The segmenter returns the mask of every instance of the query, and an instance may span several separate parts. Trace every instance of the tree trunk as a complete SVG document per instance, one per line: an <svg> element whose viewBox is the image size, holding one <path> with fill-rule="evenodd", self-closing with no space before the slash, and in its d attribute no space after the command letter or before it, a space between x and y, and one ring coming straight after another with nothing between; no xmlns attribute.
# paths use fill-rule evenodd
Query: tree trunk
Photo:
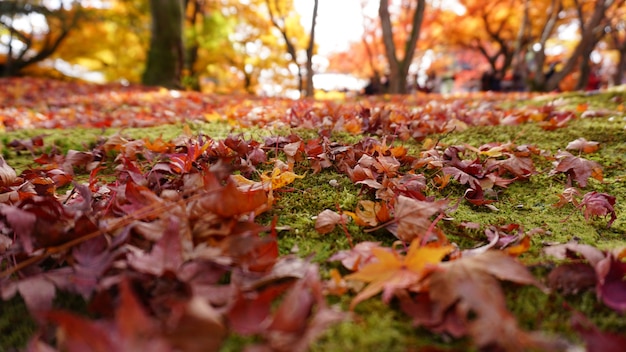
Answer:
<svg viewBox="0 0 626 352"><path fill-rule="evenodd" d="M588 60L588 54L591 53L599 41L600 37L596 32L606 18L606 12L613 2L612 0L598 0L593 11L586 22L583 22L582 9L579 7L581 31L581 39L570 56L565 63L562 69L558 71L547 80L545 86L547 90L552 90L556 89L563 78L572 72L579 60Z"/></svg>
<svg viewBox="0 0 626 352"><path fill-rule="evenodd" d="M187 38L184 66L184 83L185 87L198 91L200 90L199 75L195 68L196 63L198 59L200 45L198 35L195 29L191 38ZM203 15L200 0L185 0L184 9L188 16L185 21L189 25L193 28L198 25L198 20L203 20Z"/></svg>
<svg viewBox="0 0 626 352"><path fill-rule="evenodd" d="M389 0L380 0L379 15L381 23L383 41L385 48L385 52L389 67L388 93L395 94L403 94L407 92L407 77L409 68L415 52L424 16L425 4L425 0L417 0L417 6L413 15L411 32L405 43L404 58L398 58L395 45L393 39L393 32L389 10Z"/></svg>
<svg viewBox="0 0 626 352"><path fill-rule="evenodd" d="M626 69L626 46L623 47L619 49L619 60L617 65L615 74L613 76L613 84L616 85L621 85L624 78L624 72Z"/></svg>
<svg viewBox="0 0 626 352"><path fill-rule="evenodd" d="M312 61L313 56L314 52L315 40L315 31L316 21L318 10L319 0L314 0L314 7L312 17L312 22L311 24L309 41L307 49L306 76L305 97L313 97L314 95L313 74L314 76Z"/></svg>
<svg viewBox="0 0 626 352"><path fill-rule="evenodd" d="M590 56L582 54L581 61L579 67L579 76L576 85L574 89L577 90L584 90L589 83L589 77L591 73L591 69L590 60L587 58Z"/></svg>
<svg viewBox="0 0 626 352"><path fill-rule="evenodd" d="M558 15L562 9L562 2L559 0L551 0L551 4L548 11L548 16L545 23L543 25L539 41L540 49L534 52L534 67L533 78L531 85L533 90L542 91L547 91L546 82L546 72L544 72L544 66L546 62L546 57L545 48L548 40L552 35L557 25L558 19Z"/></svg>
<svg viewBox="0 0 626 352"><path fill-rule="evenodd" d="M626 69L626 38L619 34L623 30L615 27L618 27L614 25L609 36L612 46L618 53L618 60L615 71L611 77L609 83L611 86L616 85L620 85L624 78L624 72Z"/></svg>
<svg viewBox="0 0 626 352"><path fill-rule="evenodd" d="M181 0L150 0L150 7L152 19L151 35L150 46L145 70L142 78L143 84L154 86L161 86L169 88L181 88L181 75L184 62L183 33L183 6Z"/></svg>

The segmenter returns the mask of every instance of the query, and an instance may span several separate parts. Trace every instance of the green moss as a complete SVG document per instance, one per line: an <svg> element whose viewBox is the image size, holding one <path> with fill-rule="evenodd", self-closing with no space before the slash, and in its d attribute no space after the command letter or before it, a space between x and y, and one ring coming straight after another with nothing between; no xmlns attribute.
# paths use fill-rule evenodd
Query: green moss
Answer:
<svg viewBox="0 0 626 352"><path fill-rule="evenodd" d="M579 294L565 296L557 292L546 294L531 286L523 286L507 283L503 285L507 296L508 309L516 316L519 326L527 330L538 330L553 334L557 332L561 336L582 344L579 334L569 324L575 311L581 312L603 331L622 333L626 327L626 320L618 313L606 307L603 303L599 302L594 291L589 290Z"/></svg>
<svg viewBox="0 0 626 352"><path fill-rule="evenodd" d="M18 295L7 301L0 301L0 350L7 350L10 348L21 348L25 346L27 342L36 330L37 326L34 320L30 316L24 302L19 295Z"/></svg>
<svg viewBox="0 0 626 352"><path fill-rule="evenodd" d="M281 254L289 253L295 250L302 255L315 254L315 261L324 261L337 251L349 248L348 240L342 228L338 226L332 233L321 235L315 229L315 217L325 209L353 211L356 207L358 199L357 195L360 188L352 183L346 176L325 170L317 174L308 174L302 179L297 179L289 187L275 191L276 202L271 211L265 214L260 220L269 224L275 216L278 220L277 226L284 229L279 234L279 245ZM348 232L353 236L355 241L372 240L372 236L364 233L362 229L348 222L347 227Z"/></svg>
<svg viewBox="0 0 626 352"><path fill-rule="evenodd" d="M256 343L262 343L261 340L254 336L243 336L235 334L230 334L223 343L220 349L220 352L238 352L243 350L242 346L248 346L252 345Z"/></svg>
<svg viewBox="0 0 626 352"><path fill-rule="evenodd" d="M448 336L434 333L420 328L413 327L410 318L396 309L392 309L379 300L369 300L359 304L355 310L353 318L349 321L338 324L330 328L312 347L312 351L418 351L424 347L437 348L444 351L451 351L455 350L470 351L471 348L467 340L452 341ZM349 305L349 301L345 296L341 302L345 309Z"/></svg>
<svg viewBox="0 0 626 352"><path fill-rule="evenodd" d="M32 336L38 330L38 325L29 312L21 296L18 294L9 300L5 301L0 301L0 351L5 351L18 350L24 348ZM53 309L59 309L71 311L81 315L88 315L87 305L84 299L78 295L59 291L53 302Z"/></svg>
<svg viewBox="0 0 626 352"><path fill-rule="evenodd" d="M599 91L582 92L580 91L568 92L560 94L555 98L540 98L535 100L539 102L548 102L553 101L560 108L574 110L581 104L588 104L587 110L592 110L605 109L612 110L616 110L619 105L626 101L626 91L623 86L618 86L607 90Z"/></svg>

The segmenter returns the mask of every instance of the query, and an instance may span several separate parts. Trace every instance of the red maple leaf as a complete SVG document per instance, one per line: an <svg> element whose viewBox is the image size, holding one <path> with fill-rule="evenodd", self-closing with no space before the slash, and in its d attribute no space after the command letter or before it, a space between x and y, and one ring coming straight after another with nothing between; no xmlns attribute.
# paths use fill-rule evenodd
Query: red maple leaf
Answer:
<svg viewBox="0 0 626 352"><path fill-rule="evenodd" d="M555 168L549 174L564 173L571 177L582 187L586 187L588 178L591 177L599 181L603 181L602 168L597 162L574 156L568 152L562 151L556 154L556 158L559 160Z"/></svg>
<svg viewBox="0 0 626 352"><path fill-rule="evenodd" d="M574 312L571 319L571 325L581 336L585 342L587 352L588 351L617 352L622 352L626 343L626 338L624 335L600 331L589 319L579 312Z"/></svg>
<svg viewBox="0 0 626 352"><path fill-rule="evenodd" d="M153 247L149 254L142 251L137 251L130 255L128 259L129 265L140 272L147 273L157 276L160 276L168 272L175 275L183 262L183 257L181 233L181 224L178 218L171 216L168 220L159 240Z"/></svg>
<svg viewBox="0 0 626 352"><path fill-rule="evenodd" d="M447 200L441 200L432 202L413 199L405 196L400 195L397 199L394 209L394 219L386 226L389 231L402 241L409 242L416 238L421 237L426 235L432 223L431 216L440 213L447 204Z"/></svg>
<svg viewBox="0 0 626 352"><path fill-rule="evenodd" d="M506 159L496 161L497 167L502 168L508 171L516 177L518 177L526 179L533 175L537 173L533 162L530 157L520 156L510 153L505 154L508 156Z"/></svg>
<svg viewBox="0 0 626 352"><path fill-rule="evenodd" d="M318 213L315 223L315 229L318 233L323 234L331 233L338 224L346 223L349 218L346 214L340 214L336 212L329 209L326 209L319 214Z"/></svg>
<svg viewBox="0 0 626 352"><path fill-rule="evenodd" d="M433 272L429 278L429 298L433 302L431 316L433 322L442 322L453 311L458 321L473 339L474 343L480 347L497 346L508 351L518 351L537 348L541 350L551 350L554 346L554 341L538 334L532 334L523 330L519 327L515 318L506 308L505 296L497 280L506 280L522 284L529 284L544 289L543 285L533 277L524 265L502 252L492 250L484 253L447 262L442 263L439 270Z"/></svg>
<svg viewBox="0 0 626 352"><path fill-rule="evenodd" d="M65 311L49 311L44 318L58 326L63 337L57 342L63 350L72 351L134 351L141 350L163 352L170 352L174 350L163 337L158 322L149 316L132 291L127 281L122 281L120 289L120 304L115 311L115 319L111 321L93 321Z"/></svg>
<svg viewBox="0 0 626 352"><path fill-rule="evenodd" d="M610 219L606 227L610 227L617 217L614 207L617 198L606 193L600 193L593 191L594 192L589 192L584 195L582 201L577 207L584 208L584 215L587 220L593 217L605 217L610 215Z"/></svg>
<svg viewBox="0 0 626 352"><path fill-rule="evenodd" d="M600 299L609 307L621 313L626 313L626 262L624 262L611 253L609 253L606 258L605 258L598 263L595 268L598 276L597 289L597 293Z"/></svg>

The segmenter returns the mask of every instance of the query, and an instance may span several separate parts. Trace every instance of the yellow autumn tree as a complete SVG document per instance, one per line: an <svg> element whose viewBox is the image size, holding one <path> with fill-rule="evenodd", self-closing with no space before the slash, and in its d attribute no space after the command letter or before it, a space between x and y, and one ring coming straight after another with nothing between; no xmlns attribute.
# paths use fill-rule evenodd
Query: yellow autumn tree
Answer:
<svg viewBox="0 0 626 352"><path fill-rule="evenodd" d="M293 4L293 0L265 0L266 6L270 20L273 26L277 31L282 40L284 46L292 64L295 69L298 82L298 90L303 96L311 97L314 95L313 82L313 67L312 60L315 49L315 31L317 14L319 1L315 0L311 1L312 11L312 22L307 36L302 28L300 16L295 10ZM302 52L305 57L304 64L300 58Z"/></svg>
<svg viewBox="0 0 626 352"><path fill-rule="evenodd" d="M86 70L101 72L105 81L120 81L139 82L145 66L145 56L149 42L149 13L147 0L120 0L110 2L110 8L93 8L86 10L87 19L79 31L72 32L54 56L75 65L83 66Z"/></svg>
<svg viewBox="0 0 626 352"><path fill-rule="evenodd" d="M282 45L279 41L279 37L273 31L264 0L251 0L247 2L231 0L226 2L222 1L205 2L204 15L198 18L187 32L187 43L195 43L197 51L190 56L196 59L190 60L188 69L192 76L204 82L203 86L207 89L222 93L235 92L254 94L261 93L261 86L289 86L290 75L287 69L288 62L283 53Z"/></svg>
<svg viewBox="0 0 626 352"><path fill-rule="evenodd" d="M84 20L84 9L78 1L69 1L63 6L51 4L46 5L39 1L26 0L22 1L0 1L0 51L0 76L9 76L22 74L25 69L32 69L53 56L69 35L80 31L80 27Z"/></svg>
<svg viewBox="0 0 626 352"><path fill-rule="evenodd" d="M182 82L185 87L195 89L203 88L216 93L261 93L261 86L296 86L290 80L292 76L288 69L288 64L279 35L274 31L264 0L237 1L233 0L210 0L206 1L190 0L186 4L184 17L185 61L182 73ZM89 70L101 72L106 81L119 81L140 82L145 65L150 36L150 20L148 0L116 0L110 2L108 7L87 9L88 20L82 30L72 32L54 56L74 65L79 65Z"/></svg>

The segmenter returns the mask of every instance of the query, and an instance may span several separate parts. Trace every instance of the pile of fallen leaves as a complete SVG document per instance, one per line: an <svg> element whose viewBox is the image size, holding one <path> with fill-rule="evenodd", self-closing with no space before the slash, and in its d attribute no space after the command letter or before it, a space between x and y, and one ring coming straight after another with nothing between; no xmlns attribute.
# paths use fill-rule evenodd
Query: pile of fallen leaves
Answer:
<svg viewBox="0 0 626 352"><path fill-rule="evenodd" d="M149 125L188 120L226 120L237 126L305 127L319 132L316 138L304 139L296 134L253 140L234 133L223 139L188 133L172 140L130 138L120 134L101 138L92 149L62 152L44 144L41 138L14 141L10 146L30 149L35 164L19 174L4 159L0 159L0 291L5 301L19 294L41 327L26 349L36 351L49 349L122 351L135 349L201 351L218 350L229 333L253 337L247 349L257 351L305 351L330 325L353 318L352 308L380 293L384 302L393 302L420 327L456 338L469 336L477 347L504 350L566 350L575 342L522 329L507 308L500 280L573 293L593 286L604 304L619 312L626 312L626 250L602 251L591 246L573 243L545 247L545 253L564 262L550 273L547 284L536 279L516 257L528 250L531 237L542 229L523 230L517 225L491 226L484 232L490 243L479 248L457 248L438 225L463 200L480 207L497 208L497 194L513 182L526 182L537 173L536 163L552 163L550 174L562 176L563 189L558 206L571 204L587 218L606 218L609 227L616 218L614 195L584 190L590 178L602 180L602 166L584 156L597 151L597 142L576 139L555 155L531 145L502 144L442 146L426 137L478 125L537 123L547 129L561 128L578 115L551 105L519 110L497 108L493 96L432 99L426 96L390 97L342 103L225 97L133 87L95 86L23 79L2 81L0 116L7 130L30 127ZM316 231L326 234L339 226L351 240L345 224L352 220L366 231L385 229L397 241L390 247L377 242L357 242L328 259L342 266L323 274L318 263L293 255L279 255L276 224L264 225L257 218L274 207L278 191L306 176L295 169L316 173L328 169L344 174L362 189L357 209L328 209L316 216ZM615 350L626 343L625 337L601 332L576 311L570 324L582 335L589 350ZM58 292L75 293L87 300L95 320L50 307ZM327 295L355 294L349 311L328 304ZM368 135L352 145L333 141L332 132ZM413 155L393 140L424 140L422 151ZM436 198L437 192L453 184L461 191L454 197Z"/></svg>
<svg viewBox="0 0 626 352"><path fill-rule="evenodd" d="M226 120L239 127L257 126L268 127L297 127L347 132L357 134L393 135L403 139L422 138L431 134L464 129L468 126L476 126L510 124L516 125L529 121L536 121L548 129L563 127L570 120L575 117L573 113L560 111L553 105L549 104L537 108L507 109L500 108L495 103L503 99L501 94L482 94L479 99L472 95L435 99L425 95L379 97L343 102L281 99L249 96L223 96L119 84L96 85L79 82L65 82L33 78L2 78L0 82L0 124L8 131L25 128L114 127L144 127L177 122L198 120L205 121ZM527 99L536 95L531 93L515 93L505 97L511 100Z"/></svg>

